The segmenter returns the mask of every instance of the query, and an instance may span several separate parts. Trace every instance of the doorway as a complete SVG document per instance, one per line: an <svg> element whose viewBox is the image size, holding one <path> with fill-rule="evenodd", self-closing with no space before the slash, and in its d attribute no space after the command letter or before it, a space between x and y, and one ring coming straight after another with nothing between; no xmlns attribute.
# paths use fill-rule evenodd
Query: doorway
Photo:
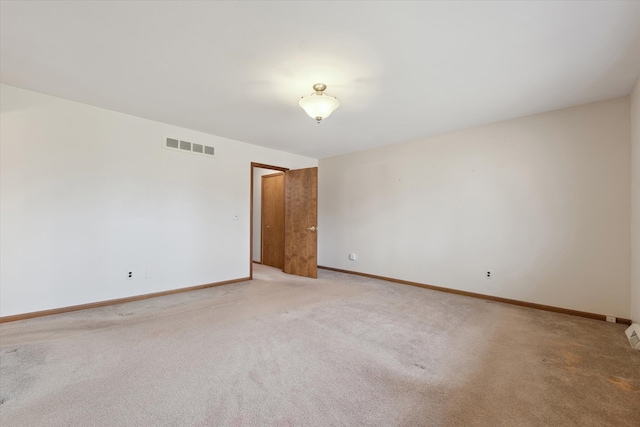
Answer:
<svg viewBox="0 0 640 427"><path fill-rule="evenodd" d="M250 278L253 278L253 262L258 260L258 255L260 251L259 262L264 262L264 245L261 239L263 228L260 220L263 214L255 212L258 205L262 206L262 175L281 175L284 179L284 235L283 268L285 273L315 278L317 274L317 181L318 167L293 170L281 167L252 162L250 180L251 185L250 214ZM261 197L256 197L259 191Z"/></svg>
<svg viewBox="0 0 640 427"><path fill-rule="evenodd" d="M262 176L277 174L283 174L290 169L287 168L252 162L251 165L251 205L250 209L251 223L251 229L250 250L251 254L250 265L250 277L253 278L253 263L263 263L262 236Z"/></svg>
<svg viewBox="0 0 640 427"><path fill-rule="evenodd" d="M284 172L278 172L261 176L261 186L260 235L260 262L265 265L282 269L284 268L284 237L285 233L284 228L285 223L284 212L285 205L284 196Z"/></svg>

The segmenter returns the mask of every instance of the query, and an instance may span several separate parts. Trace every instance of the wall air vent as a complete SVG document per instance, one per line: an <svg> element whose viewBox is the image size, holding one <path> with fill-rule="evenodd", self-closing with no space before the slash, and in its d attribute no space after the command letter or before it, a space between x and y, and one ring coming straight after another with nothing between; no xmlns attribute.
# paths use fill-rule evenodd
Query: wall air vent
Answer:
<svg viewBox="0 0 640 427"><path fill-rule="evenodd" d="M162 147L166 149L183 152L188 152L193 154L205 156L210 157L215 157L215 149L214 147L182 140L175 138L167 137L163 137L162 143Z"/></svg>

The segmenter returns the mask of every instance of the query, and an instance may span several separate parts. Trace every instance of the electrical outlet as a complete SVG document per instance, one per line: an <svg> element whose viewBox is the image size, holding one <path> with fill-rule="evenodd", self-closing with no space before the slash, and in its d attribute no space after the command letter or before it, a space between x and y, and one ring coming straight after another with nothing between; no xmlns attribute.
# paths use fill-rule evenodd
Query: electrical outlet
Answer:
<svg viewBox="0 0 640 427"><path fill-rule="evenodd" d="M349 259L352 260L357 260L357 255L354 253L350 253L349 255Z"/></svg>
<svg viewBox="0 0 640 427"><path fill-rule="evenodd" d="M487 279L491 279L492 275L491 277L491 271L487 271L485 276Z"/></svg>
<svg viewBox="0 0 640 427"><path fill-rule="evenodd" d="M127 274L127 279L133 279L133 273L132 271L128 271Z"/></svg>
<svg viewBox="0 0 640 427"><path fill-rule="evenodd" d="M606 321L612 323L616 323L617 320L615 316L611 316L607 315L606 317Z"/></svg>

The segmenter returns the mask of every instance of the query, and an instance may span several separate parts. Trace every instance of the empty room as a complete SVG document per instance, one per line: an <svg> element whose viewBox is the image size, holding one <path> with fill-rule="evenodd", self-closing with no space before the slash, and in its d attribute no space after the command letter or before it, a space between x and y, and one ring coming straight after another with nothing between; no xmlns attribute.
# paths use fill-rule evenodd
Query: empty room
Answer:
<svg viewBox="0 0 640 427"><path fill-rule="evenodd" d="M636 426L640 424L640 1L12 1L0 0L0 426Z"/></svg>

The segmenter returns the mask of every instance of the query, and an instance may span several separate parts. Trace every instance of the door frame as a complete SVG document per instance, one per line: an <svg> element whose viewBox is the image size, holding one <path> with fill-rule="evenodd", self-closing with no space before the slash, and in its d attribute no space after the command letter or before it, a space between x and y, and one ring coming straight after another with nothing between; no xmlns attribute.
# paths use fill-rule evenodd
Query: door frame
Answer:
<svg viewBox="0 0 640 427"><path fill-rule="evenodd" d="M254 205L253 201L254 197L254 168L268 169L285 173L287 171L291 169L287 168L255 162L251 162L250 185L250 229L249 262L250 271L249 276L250 279L253 279L253 243L254 229L253 225L254 221Z"/></svg>

